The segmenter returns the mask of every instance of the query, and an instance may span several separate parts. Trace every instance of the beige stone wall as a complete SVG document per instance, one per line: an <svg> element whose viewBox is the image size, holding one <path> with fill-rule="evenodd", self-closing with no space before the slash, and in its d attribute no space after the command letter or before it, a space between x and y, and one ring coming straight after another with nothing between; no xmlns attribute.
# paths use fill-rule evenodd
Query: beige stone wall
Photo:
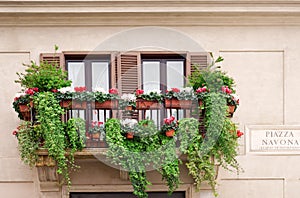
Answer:
<svg viewBox="0 0 300 198"><path fill-rule="evenodd" d="M195 9L193 13L184 15L180 14L176 15L180 7L170 6L174 11L167 15L150 12L150 17L134 6L127 5L127 9L132 9L130 14L88 15L88 8L81 12L86 12L81 19L79 13L69 18L65 15L50 15L52 18L31 14L25 16L25 12L37 12L46 8L25 6L23 12L13 6L1 7L0 12L0 18L5 20L0 21L0 63L1 79L1 112L0 165L1 169L0 180L0 196L13 198L22 197L58 197L60 193L50 191L47 196L39 193L40 189L35 168L32 170L21 163L17 148L17 141L11 134L19 121L11 105L15 92L19 91L19 87L13 82L16 78L15 72L23 70L22 63L27 63L31 60L38 61L39 52L52 52L56 43L62 51L91 51L113 35L137 26L148 25L160 25L183 33L200 44L205 50L224 56L225 60L222 66L230 75L236 79L237 91L240 96L241 104L233 118L235 122L239 123L239 128L244 131L250 126L260 126L264 125L275 126L281 125L288 126L300 126L300 100L299 77L300 69L298 62L300 51L299 24L300 20L298 7L288 6L273 3L262 5L264 1L249 8L249 4L244 4L240 1L230 4L203 5L191 8L201 1L189 1L193 2L183 8L188 11ZM219 177L219 193L221 198L294 198L299 196L299 170L296 165L300 163L298 155L284 154L255 154L248 151L247 132L240 142L240 155L238 160L245 171L239 175L221 170ZM80 160L81 168L78 172L73 174L73 191L98 191L123 190L127 191L130 187L128 181L120 180L119 171L109 168L97 161L88 161ZM189 178L182 178L188 182L181 189L188 191L192 197L208 198L212 196L208 190L204 190L199 194L190 189L190 182ZM163 190L154 172L149 175L155 183L153 189ZM6 14L12 9L25 18L19 18L15 15ZM64 12L79 11L77 5ZM52 11L59 12L55 3ZM109 186L101 184L121 184L117 187L113 185ZM123 17L127 15L127 20L116 20ZM297 1L287 1L294 4L299 5ZM136 17L135 12L139 12L140 18ZM214 10L215 15L208 14ZM45 23L39 24L40 19ZM90 172L95 169L96 173ZM178 26L175 19L178 19Z"/></svg>

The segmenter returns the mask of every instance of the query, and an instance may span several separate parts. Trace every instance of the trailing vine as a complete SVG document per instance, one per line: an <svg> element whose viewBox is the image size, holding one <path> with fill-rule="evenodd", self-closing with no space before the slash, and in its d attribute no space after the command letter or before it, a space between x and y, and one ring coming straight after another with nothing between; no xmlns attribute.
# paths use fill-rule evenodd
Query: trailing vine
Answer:
<svg viewBox="0 0 300 198"><path fill-rule="evenodd" d="M74 163L74 152L83 148L83 142L79 137L77 131L78 131L78 127L75 120L70 120L65 124L61 122L61 116L64 112L59 103L55 98L53 93L49 92L42 92L34 97L34 104L37 111L37 123L39 123L41 132L44 138L44 148L48 149L49 156L53 158L56 162L58 168L57 173L62 175L65 183L69 186L71 185L71 180L69 174L69 168L73 168L76 167ZM66 149L70 147L70 152L68 156L66 156ZM67 132L65 132L65 128L67 128ZM67 141L66 134L69 140Z"/></svg>
<svg viewBox="0 0 300 198"><path fill-rule="evenodd" d="M146 192L147 186L152 184L147 180L146 173L147 169L155 169L162 174L162 179L165 180L169 188L170 195L179 185L179 162L176 153L176 149L175 140L172 138L168 138L158 132L156 127L152 120L144 120L140 121L136 128L135 136L133 140L126 139L124 131L122 131L121 122L117 119L110 119L105 123L106 139L109 146L108 150L106 154L113 164L122 166L120 167L129 172L129 176L136 196L141 198L148 197Z"/></svg>

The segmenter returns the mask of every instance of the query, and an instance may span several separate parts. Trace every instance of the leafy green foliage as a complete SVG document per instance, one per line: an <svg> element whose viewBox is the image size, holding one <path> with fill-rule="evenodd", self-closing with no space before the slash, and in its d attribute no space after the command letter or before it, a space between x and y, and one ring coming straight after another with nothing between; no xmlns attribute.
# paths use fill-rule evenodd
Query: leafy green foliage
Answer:
<svg viewBox="0 0 300 198"><path fill-rule="evenodd" d="M179 162L176 153L175 141L173 138L169 138L159 133L153 121L145 120L140 121L135 128L135 136L133 140L126 139L119 120L115 119L110 119L105 123L106 136L106 140L109 146L107 153L107 158L110 159L113 164L121 166L125 170L129 171L130 180L133 186L135 195L140 198L148 197L146 192L147 186L151 184L146 177L146 172L147 168L158 170L162 175L162 179L166 180L170 193L174 191L178 187L179 181Z"/></svg>
<svg viewBox="0 0 300 198"><path fill-rule="evenodd" d="M74 159L74 152L83 148L83 142L81 134L85 131L84 126L82 121L71 119L65 124L61 122L61 116L65 111L60 107L59 103L51 92L42 92L34 97L34 104L37 111L37 119L40 124L40 133L43 135L45 142L44 148L48 149L49 156L53 158L57 163L58 168L57 172L62 175L67 185L70 186L71 182L69 175L69 168L75 168ZM71 149L68 156L65 155L67 147Z"/></svg>
<svg viewBox="0 0 300 198"><path fill-rule="evenodd" d="M43 143L44 139L43 134L42 134L40 129L41 125L36 125L32 126L30 122L22 122L20 126L18 127L18 131L17 136L19 144L18 143L18 148L20 152L21 158L24 162L26 164L31 165L29 166L34 166L38 158L36 151Z"/></svg>
<svg viewBox="0 0 300 198"><path fill-rule="evenodd" d="M54 89L58 89L64 87L70 86L71 85L71 81L66 80L68 74L56 65L54 66L47 62L44 62L39 65L32 61L30 65L23 65L26 66L25 73L17 73L19 79L14 82L19 83L20 83L22 87L27 88L31 88L36 87L38 88L40 92L45 91L50 91Z"/></svg>
<svg viewBox="0 0 300 198"><path fill-rule="evenodd" d="M197 89L200 94L204 93L201 99L204 103L203 110L205 112L204 117L203 125L205 129L202 134L197 133L195 126L192 131L194 131L192 136L182 133L181 151L188 155L188 161L186 164L190 174L194 179L196 187L199 191L202 181L208 181L214 192L215 196L217 196L216 188L216 175L217 177L216 167L220 165L227 169L232 167L239 171L239 165L236 160L238 143L237 140L236 129L236 125L228 118L227 105L231 104L230 100L233 100L230 95L222 92L222 89L233 89L234 84L234 80L223 72L219 70L215 64L223 61L223 57L218 57L217 60L213 60L211 64L208 68L201 71L197 70L189 77L190 83L196 91ZM180 122L179 126L180 129L187 128L191 131L190 127L195 125L185 120ZM202 90L204 86L206 90Z"/></svg>

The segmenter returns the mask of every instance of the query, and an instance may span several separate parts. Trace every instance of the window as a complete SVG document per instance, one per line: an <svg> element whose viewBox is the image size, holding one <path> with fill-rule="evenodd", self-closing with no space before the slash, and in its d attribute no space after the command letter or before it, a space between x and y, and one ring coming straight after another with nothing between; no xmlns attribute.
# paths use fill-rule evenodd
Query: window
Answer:
<svg viewBox="0 0 300 198"><path fill-rule="evenodd" d="M101 87L108 91L111 86L110 75L111 66L110 61L110 55L102 55L84 56L80 55L74 56L66 56L66 69L68 72L68 79L72 80L72 87L85 86L89 92L96 88ZM95 110L91 109L91 104L87 110L75 110L69 111L68 116L71 117L80 117L86 120L88 125L92 121L100 121L104 122L111 117L111 110Z"/></svg>
<svg viewBox="0 0 300 198"><path fill-rule="evenodd" d="M181 88L185 87L185 78L186 60L185 56L179 55L173 54L175 55L162 55L164 54L156 56L150 55L142 55L142 88L146 91L158 89L165 93L167 89L174 88L174 87ZM172 109L169 111L152 110L146 112L145 116L152 119L160 126L161 118L168 117L173 115L180 119L184 117L184 110L178 110Z"/></svg>

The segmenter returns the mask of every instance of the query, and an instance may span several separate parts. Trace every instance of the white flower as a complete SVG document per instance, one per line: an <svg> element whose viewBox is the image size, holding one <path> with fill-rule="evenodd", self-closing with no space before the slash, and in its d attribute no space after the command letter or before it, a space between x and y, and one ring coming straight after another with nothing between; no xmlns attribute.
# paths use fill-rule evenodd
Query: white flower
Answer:
<svg viewBox="0 0 300 198"><path fill-rule="evenodd" d="M154 93L161 94L161 90L157 89L152 89L154 90L149 90L145 93L147 94Z"/></svg>
<svg viewBox="0 0 300 198"><path fill-rule="evenodd" d="M21 93L17 93L15 94L15 98L18 98L22 96L27 95L23 92Z"/></svg>
<svg viewBox="0 0 300 198"><path fill-rule="evenodd" d="M92 90L95 92L101 92L105 94L109 93L103 88L101 87L97 87Z"/></svg>
<svg viewBox="0 0 300 198"><path fill-rule="evenodd" d="M132 128L138 123L137 120L133 119L124 119L126 120L122 120L121 123L123 126L128 126L126 127Z"/></svg>
<svg viewBox="0 0 300 198"><path fill-rule="evenodd" d="M133 94L123 94L121 97L121 99L125 100L123 101L135 102L136 100L136 96Z"/></svg>
<svg viewBox="0 0 300 198"><path fill-rule="evenodd" d="M70 87L66 87L58 89L59 92L63 93L70 92L74 92L74 88Z"/></svg>
<svg viewBox="0 0 300 198"><path fill-rule="evenodd" d="M184 87L186 88L181 88L180 90L181 92L185 92L189 93L193 92L193 88L191 87Z"/></svg>
<svg viewBox="0 0 300 198"><path fill-rule="evenodd" d="M239 100L239 96L235 94L231 94L232 97L234 101L238 101Z"/></svg>

